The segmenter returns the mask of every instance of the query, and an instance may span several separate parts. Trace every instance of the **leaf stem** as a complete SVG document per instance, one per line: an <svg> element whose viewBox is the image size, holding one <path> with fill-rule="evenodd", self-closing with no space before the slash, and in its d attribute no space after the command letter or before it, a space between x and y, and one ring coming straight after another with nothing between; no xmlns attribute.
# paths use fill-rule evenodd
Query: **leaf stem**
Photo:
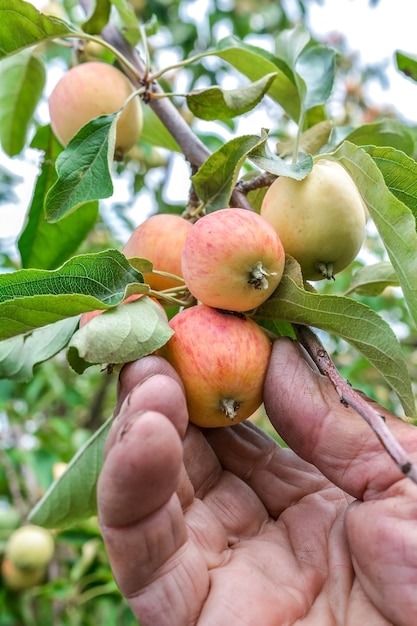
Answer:
<svg viewBox="0 0 417 626"><path fill-rule="evenodd" d="M315 333L307 326L292 324L298 340L305 348L317 366L320 372L330 380L339 396L341 402L357 411L365 420L374 432L401 472L417 484L417 468L400 444L388 428L382 416L361 396L342 377L322 344Z"/></svg>

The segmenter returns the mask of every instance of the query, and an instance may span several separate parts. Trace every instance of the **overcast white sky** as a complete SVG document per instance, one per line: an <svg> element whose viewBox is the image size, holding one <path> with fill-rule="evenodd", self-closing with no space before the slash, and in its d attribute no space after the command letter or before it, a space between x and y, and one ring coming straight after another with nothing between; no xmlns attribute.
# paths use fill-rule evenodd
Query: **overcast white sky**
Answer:
<svg viewBox="0 0 417 626"><path fill-rule="evenodd" d="M404 119L417 122L417 84L405 78L395 70L393 54L398 49L411 54L417 54L417 45L414 16L410 0L380 0L376 7L372 8L367 0L318 0L310 5L310 27L314 35L323 35L334 32L341 33L347 37L350 50L357 53L363 65L386 62L389 89L384 89L376 83L371 88L371 96L376 105L392 104ZM12 171L17 171L23 178L16 191L21 200L18 205L6 204L0 205L0 239L10 239L16 237L22 227L25 211L30 201L34 178L37 172L37 155L33 154L29 163L22 162L19 158L9 159L0 151L0 164ZM286 5L290 10L297 6L294 0L287 0ZM32 2L38 6L43 3L35 0Z"/></svg>

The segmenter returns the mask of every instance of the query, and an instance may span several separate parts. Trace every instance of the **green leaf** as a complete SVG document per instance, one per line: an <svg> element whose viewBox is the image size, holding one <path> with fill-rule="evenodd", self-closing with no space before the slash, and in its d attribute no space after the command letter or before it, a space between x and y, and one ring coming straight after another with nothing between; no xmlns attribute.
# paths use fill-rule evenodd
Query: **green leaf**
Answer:
<svg viewBox="0 0 417 626"><path fill-rule="evenodd" d="M260 79L248 85L232 90L225 90L217 86L191 93L187 97L187 104L192 113L199 118L206 120L223 120L244 114L254 108L261 100L270 87L277 75L277 72L266 75Z"/></svg>
<svg viewBox="0 0 417 626"><path fill-rule="evenodd" d="M145 141L151 145L164 148L171 151L182 152L177 143L165 126L156 115L149 106L142 107L143 115L143 126L141 134L141 141Z"/></svg>
<svg viewBox="0 0 417 626"><path fill-rule="evenodd" d="M116 7L123 26L123 37L133 46L137 45L141 40L141 33L138 24L138 19L131 5L124 0L111 0L111 3Z"/></svg>
<svg viewBox="0 0 417 626"><path fill-rule="evenodd" d="M266 133L262 137L251 135L237 137L226 143L209 157L196 173L191 178L198 196L204 203L208 212L227 207L241 168L249 153L257 146L266 141Z"/></svg>
<svg viewBox="0 0 417 626"><path fill-rule="evenodd" d="M24 51L16 55L6 59L0 64L0 136L3 149L9 156L15 156L22 151L26 143L28 131L32 123L35 110L44 88L46 76L44 64L38 56L28 51Z"/></svg>
<svg viewBox="0 0 417 626"><path fill-rule="evenodd" d="M299 154L310 155L315 155L328 143L333 127L331 120L324 120L310 127L300 135L297 148ZM296 141L296 137L289 140L277 143L277 151L280 157L282 158L290 156L294 153Z"/></svg>
<svg viewBox="0 0 417 626"><path fill-rule="evenodd" d="M71 36L76 36L76 32L73 27L61 20L55 17L45 15L40 12L30 3L23 0L0 0L0 59L43 41L60 37Z"/></svg>
<svg viewBox="0 0 417 626"><path fill-rule="evenodd" d="M310 173L313 165L313 161L311 155L302 160L294 164L291 163L272 153L269 148L266 142L263 142L256 146L248 155L248 159L261 169L278 176L286 176L297 180L301 180Z"/></svg>
<svg viewBox="0 0 417 626"><path fill-rule="evenodd" d="M395 272L390 262L386 261L382 261L375 264L364 266L353 275L349 288L344 295L354 292L366 296L379 296L388 286L399 286L399 282Z"/></svg>
<svg viewBox="0 0 417 626"><path fill-rule="evenodd" d="M18 247L20 252L22 265L25 268L55 269L76 252L80 245L96 223L98 214L98 201L85 203L79 211L67 215L57 223L49 223L45 221L44 206L46 194L56 180L55 161L62 148L55 138L49 126L39 128L31 147L42 150L44 154L41 164L41 170L36 182L24 229L18 240ZM60 245L55 245L58 240Z"/></svg>
<svg viewBox="0 0 417 626"><path fill-rule="evenodd" d="M262 49L245 43L231 36L220 41L215 49L211 53L223 59L229 63L252 81L256 81L269 74L275 73L277 74L268 91L268 95L278 103L289 115L292 119L297 121L299 117L300 107L299 95L293 78L283 63L276 57Z"/></svg>
<svg viewBox="0 0 417 626"><path fill-rule="evenodd" d="M416 412L413 392L405 360L402 354L400 345L390 326L377 313L367 306L348 297L310 292L298 286L288 275L284 274L278 288L267 301L256 310L256 317L261 319L285 321L314 327L339 336L356 348L381 374L398 396L407 416L415 416Z"/></svg>
<svg viewBox="0 0 417 626"><path fill-rule="evenodd" d="M344 139L359 146L381 146L385 147L389 146L395 148L404 152L410 156L414 155L414 148L415 142L412 134L406 126L397 120L391 119L386 119L370 124L360 126L345 136Z"/></svg>
<svg viewBox="0 0 417 626"><path fill-rule="evenodd" d="M94 515L97 513L97 502L96 498L97 482L103 463L103 453L105 441L112 422L112 416L102 425L80 449L70 462L63 473L49 488L30 512L29 518L32 523L48 528L65 528Z"/></svg>
<svg viewBox="0 0 417 626"><path fill-rule="evenodd" d="M95 364L121 364L138 359L162 347L169 339L173 333L167 321L165 312L161 306L148 297L144 296L140 299L122 304L95 317L76 332L69 343L67 355L69 363L77 373L81 373L89 366Z"/></svg>
<svg viewBox="0 0 417 626"><path fill-rule="evenodd" d="M116 250L107 250L102 252L75 256L56 270L23 269L10 273L0 274L0 339L5 339L21 333L25 333L67 317L77 315L85 311L108 308L117 304L125 297L126 287L132 283L143 283L143 275L132 268L123 254Z"/></svg>
<svg viewBox="0 0 417 626"><path fill-rule="evenodd" d="M365 147L366 152L371 156L381 172L384 178L385 183L390 191L411 210L415 218L417 218L417 162L403 153L391 148L370 147Z"/></svg>
<svg viewBox="0 0 417 626"><path fill-rule="evenodd" d="M113 160L116 128L118 113L113 113L95 118L82 127L57 158L56 167L58 178L47 194L45 202L45 216L48 221L55 222L79 207L87 201L110 197L113 193L113 185L111 175L111 165Z"/></svg>
<svg viewBox="0 0 417 626"><path fill-rule="evenodd" d="M368 208L370 215L374 222L384 244L397 276L410 312L417 325L417 243L416 222L411 210L392 193L387 186L382 173L370 154L363 149L345 141L331 156L339 160L349 173L357 186ZM415 180L410 174L398 166L408 159L404 154L391 149L375 148L370 152L380 158L385 151L390 157L387 166L387 170L392 167L393 181L398 172L399 176L396 181L397 195L400 191L406 194L414 186Z"/></svg>
<svg viewBox="0 0 417 626"><path fill-rule="evenodd" d="M28 382L33 376L33 371L35 366L51 358L67 345L78 324L78 317L71 317L35 330L27 335L19 335L0 342L0 378L9 379L21 382Z"/></svg>
<svg viewBox="0 0 417 626"><path fill-rule="evenodd" d="M111 5L110 0L95 0L94 8L91 14L88 18L82 25L83 31L90 34L100 34L103 29L107 24L109 20L111 9Z"/></svg>
<svg viewBox="0 0 417 626"><path fill-rule="evenodd" d="M300 55L296 62L295 71L296 82L298 86L303 111L306 112L320 105L325 104L332 90L335 76L335 52L331 49L323 46L315 45L304 50Z"/></svg>
<svg viewBox="0 0 417 626"><path fill-rule="evenodd" d="M395 54L395 58L398 70L402 72L405 76L417 82L417 61L416 57L402 52L398 50Z"/></svg>

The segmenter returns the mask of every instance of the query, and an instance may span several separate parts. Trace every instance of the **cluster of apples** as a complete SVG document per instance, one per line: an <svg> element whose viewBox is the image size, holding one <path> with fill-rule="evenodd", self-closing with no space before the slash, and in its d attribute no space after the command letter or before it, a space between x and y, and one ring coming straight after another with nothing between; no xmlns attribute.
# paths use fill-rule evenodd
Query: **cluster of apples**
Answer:
<svg viewBox="0 0 417 626"><path fill-rule="evenodd" d="M249 417L262 404L262 389L271 349L271 342L265 332L248 314L270 297L282 278L286 254L298 260L305 281L332 278L356 257L364 240L367 210L353 180L339 162L319 157L315 162L311 173L301 181L282 176L276 179L265 194L259 213L237 208L225 208L203 216L194 224L175 214L158 214L150 217L133 232L123 250L126 258L141 257L150 260L157 271L145 275L145 280L156 293L179 286L175 277L182 278L198 305L184 307L169 322L175 334L160 352L179 373L186 391L191 421L205 427L235 424ZM97 115L119 111L116 131L115 158L122 158L138 140L142 127L142 111L138 97L129 98L135 89L120 70L104 62L90 61L74 66L59 80L48 100L52 130L63 145L67 144L81 127ZM82 315L81 326L100 312L94 311Z"/></svg>
<svg viewBox="0 0 417 626"><path fill-rule="evenodd" d="M152 261L154 270L162 273L144 274L145 280L153 290L175 289L179 284L175 277L182 278L197 304L183 308L168 321L175 334L158 353L169 361L180 376L186 392L190 421L204 427L224 426L238 423L253 414L262 403L262 388L271 350L271 341L261 327L244 313L260 305L272 294L282 277L285 260L284 248L274 228L257 213L238 208L226 208L203 216L194 224L178 215L170 214L157 214L150 217L135 229L123 249L126 258L141 257Z"/></svg>
<svg viewBox="0 0 417 626"><path fill-rule="evenodd" d="M261 406L263 385L272 347L268 334L248 314L265 302L276 289L283 275L286 252L299 262L305 279L314 280L332 277L347 266L356 256L365 237L366 209L358 190L344 168L334 161L318 160L309 176L301 182L283 177L278 178L265 194L260 213L237 208L225 208L203 216L194 225L177 215L157 214L150 217L133 232L122 251L128 257L144 257L152 261L154 269L181 277L198 304L181 309L169 322L175 334L159 352L171 363L181 378L185 388L191 422L203 427L213 427L233 425L251 416ZM177 283L172 277L150 273L144 277L153 290L173 289Z"/></svg>

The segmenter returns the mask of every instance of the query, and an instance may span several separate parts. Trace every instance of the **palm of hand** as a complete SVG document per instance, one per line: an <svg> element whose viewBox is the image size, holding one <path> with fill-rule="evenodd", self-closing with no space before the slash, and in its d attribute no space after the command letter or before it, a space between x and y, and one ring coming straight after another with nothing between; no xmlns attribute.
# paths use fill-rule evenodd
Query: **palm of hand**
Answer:
<svg viewBox="0 0 417 626"><path fill-rule="evenodd" d="M316 626L371 624L415 624L417 608L414 591L417 580L416 556L412 556L409 563L402 563L406 541L412 542L417 511L409 513L414 499L414 486L406 479L387 485L383 495L365 502L353 504L354 498L328 480L315 466L297 456L292 450L281 448L249 422L232 428L202 432L191 425L184 439L184 456L179 440L174 443L175 429L183 429L182 409L174 408L177 401L181 404L177 391L171 390L166 404L160 392L155 400L155 389L161 389L161 381L150 378L139 388L141 393L130 398L130 415L142 407L158 412L117 427L119 434L109 438L107 459L98 490L103 531L116 579L142 625L190 625L279 626L297 624ZM357 479L350 493L365 492L365 486L355 463L348 466L340 462L340 481ZM310 450L317 449L313 438L299 445L307 459ZM137 456L137 442L147 440L146 453ZM396 515L403 524L401 528L392 521ZM138 492L140 501L133 502L132 496ZM174 416L171 423L160 414ZM122 462L127 472L120 470Z"/></svg>

